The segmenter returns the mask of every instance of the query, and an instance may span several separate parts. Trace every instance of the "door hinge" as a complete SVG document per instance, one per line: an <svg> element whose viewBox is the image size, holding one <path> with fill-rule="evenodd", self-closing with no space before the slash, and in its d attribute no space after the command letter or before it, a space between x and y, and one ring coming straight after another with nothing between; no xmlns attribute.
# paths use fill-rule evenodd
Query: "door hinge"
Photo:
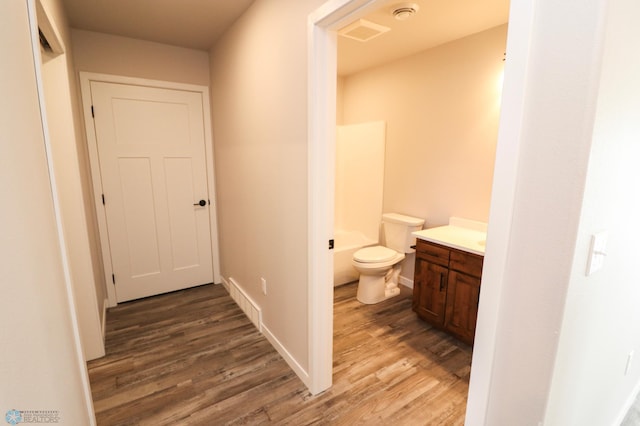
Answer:
<svg viewBox="0 0 640 426"><path fill-rule="evenodd" d="M101 196L102 200L102 204L105 205L105 197L103 193Z"/></svg>
<svg viewBox="0 0 640 426"><path fill-rule="evenodd" d="M112 274L112 281L115 286L116 281L115 280L115 274Z"/></svg>
<svg viewBox="0 0 640 426"><path fill-rule="evenodd" d="M335 249L334 248L334 239L330 239L329 242L329 250Z"/></svg>
<svg viewBox="0 0 640 426"><path fill-rule="evenodd" d="M95 118L94 107L92 104L91 108L91 112L92 118Z"/></svg>

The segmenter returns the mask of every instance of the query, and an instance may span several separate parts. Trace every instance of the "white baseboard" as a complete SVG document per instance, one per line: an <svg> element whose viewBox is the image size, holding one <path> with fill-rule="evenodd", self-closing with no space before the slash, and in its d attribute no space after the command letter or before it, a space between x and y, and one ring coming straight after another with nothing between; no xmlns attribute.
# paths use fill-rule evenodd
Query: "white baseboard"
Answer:
<svg viewBox="0 0 640 426"><path fill-rule="evenodd" d="M310 380L308 372L301 366L268 328L262 323L262 314L261 310L255 302L246 294L235 280L231 276L228 280L222 277L222 285L226 288L230 295L247 316L267 339L289 366L307 387L310 387Z"/></svg>
<svg viewBox="0 0 640 426"><path fill-rule="evenodd" d="M221 283L219 283L228 291L226 292L230 293L230 286L227 280L223 277L221 277ZM219 284L215 284L215 285L219 285Z"/></svg>
<svg viewBox="0 0 640 426"><path fill-rule="evenodd" d="M411 289L413 289L413 280L411 280L403 276L399 276L399 278L398 283L407 287Z"/></svg>
<svg viewBox="0 0 640 426"><path fill-rule="evenodd" d="M228 281L223 278L223 284L232 298L256 327L262 333L262 313L260 307L249 297L235 280L231 276Z"/></svg>
<svg viewBox="0 0 640 426"><path fill-rule="evenodd" d="M310 378L308 372L301 366L264 324L262 326L262 332L271 344L284 359L290 367L307 387L310 388Z"/></svg>

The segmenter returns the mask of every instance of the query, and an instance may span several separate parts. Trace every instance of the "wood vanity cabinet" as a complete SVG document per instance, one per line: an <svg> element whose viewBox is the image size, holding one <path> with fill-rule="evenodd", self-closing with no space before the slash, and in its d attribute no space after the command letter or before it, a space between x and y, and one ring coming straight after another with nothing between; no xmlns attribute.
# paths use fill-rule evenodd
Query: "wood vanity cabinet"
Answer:
<svg viewBox="0 0 640 426"><path fill-rule="evenodd" d="M478 305L483 260L483 256L466 252L418 239L416 246L416 256L412 307L418 316L433 325L454 335L462 341L471 345L474 339Z"/></svg>

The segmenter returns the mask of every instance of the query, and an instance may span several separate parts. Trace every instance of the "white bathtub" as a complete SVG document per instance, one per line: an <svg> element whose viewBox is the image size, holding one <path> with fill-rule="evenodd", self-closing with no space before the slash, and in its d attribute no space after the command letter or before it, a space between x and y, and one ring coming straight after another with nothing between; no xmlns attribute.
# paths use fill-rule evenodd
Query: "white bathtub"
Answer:
<svg viewBox="0 0 640 426"><path fill-rule="evenodd" d="M358 250L363 247L377 244L377 241L366 238L363 234L357 231L343 231L339 230L334 232L334 286L337 286L358 280L359 276L358 273L352 265L353 254Z"/></svg>

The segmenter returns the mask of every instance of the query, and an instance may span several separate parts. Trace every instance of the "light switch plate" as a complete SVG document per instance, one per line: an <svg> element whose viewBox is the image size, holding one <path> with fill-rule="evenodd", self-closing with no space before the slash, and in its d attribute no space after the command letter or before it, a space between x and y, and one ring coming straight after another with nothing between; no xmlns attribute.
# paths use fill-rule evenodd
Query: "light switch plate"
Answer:
<svg viewBox="0 0 640 426"><path fill-rule="evenodd" d="M603 267L606 254L606 247L608 235L607 231L603 231L592 235L590 248L587 267L586 273L587 277Z"/></svg>

